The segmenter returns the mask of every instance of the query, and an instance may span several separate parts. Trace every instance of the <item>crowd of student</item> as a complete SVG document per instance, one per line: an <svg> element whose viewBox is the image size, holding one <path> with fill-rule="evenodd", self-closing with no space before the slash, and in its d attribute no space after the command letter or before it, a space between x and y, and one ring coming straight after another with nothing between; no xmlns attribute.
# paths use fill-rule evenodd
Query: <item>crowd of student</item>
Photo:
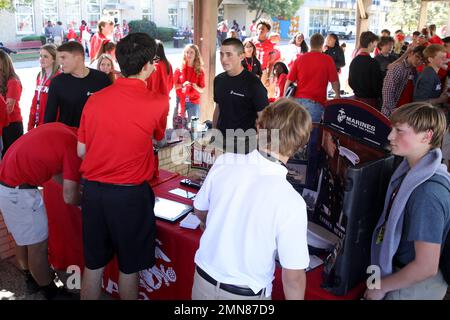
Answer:
<svg viewBox="0 0 450 320"><path fill-rule="evenodd" d="M0 205L5 221L17 244L17 257L29 283L35 282L49 300L64 294L55 286L46 253L48 232L45 210L37 187L54 177L63 187L62 195L68 204L81 204L83 216L84 269L81 293L83 299L99 298L103 269L116 253L119 266L119 291L122 299L137 299L138 271L154 266L155 260L155 217L152 213L156 197L148 183L156 169L152 141L164 138L169 108L169 92L176 89L174 127L186 127L192 119L200 116L200 99L205 87L205 69L198 47L191 43L184 48L182 65L174 70L165 55L163 44L142 33L132 33L115 44L110 38L113 24L101 21L90 46L90 68L85 66L85 48L75 40L58 46L44 45L40 52L41 71L38 76L28 124L28 133L24 136L19 104L22 87L9 56L0 50L0 116L4 158L0 166ZM307 147L309 165L318 164L319 128L327 98L327 86L331 85L336 98L340 98L339 72L347 63L336 35L313 35L308 46L302 33L295 34L290 45L292 60L284 60L276 45L280 35L269 36L271 24L262 19L256 25L256 36L243 41L231 36L221 41L220 59L224 72L215 77L213 127L222 133L225 155L216 160L194 202L195 212L206 227L195 258L196 270L192 295L193 299L270 299L276 251L282 267L284 292L287 299L302 299L305 291L305 269L309 262L306 235L307 216L305 202L286 180L286 162L299 149ZM450 227L450 175L440 165L442 158L441 147L447 127L447 72L440 78L440 69L446 70L449 38L441 40L443 44L429 44L439 40L430 25L407 46L400 30L394 39L364 31L350 66L349 81L356 98L391 117L393 129L389 137L393 154L406 158L391 179L384 212L374 235L372 261L383 268L382 289L367 290L367 299L406 298L414 291L414 298L442 298L447 288L438 268L440 249ZM291 99L283 99L294 83L296 87ZM257 138L260 132L266 133L266 144L262 145ZM84 180L82 195L79 186L81 176ZM270 136L273 129L278 129L278 137ZM377 47L379 55L370 56Z"/></svg>

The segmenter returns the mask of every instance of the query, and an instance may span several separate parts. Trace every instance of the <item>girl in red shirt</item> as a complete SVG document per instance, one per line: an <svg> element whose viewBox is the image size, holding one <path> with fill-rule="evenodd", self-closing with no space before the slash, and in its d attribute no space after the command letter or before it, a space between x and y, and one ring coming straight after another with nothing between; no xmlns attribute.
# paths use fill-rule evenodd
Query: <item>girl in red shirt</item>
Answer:
<svg viewBox="0 0 450 320"><path fill-rule="evenodd" d="M205 84L203 64L203 60L200 54L199 48L193 44L189 44L184 48L182 65L180 71L176 72L177 76L174 80L175 89L177 90L177 106L173 115L178 116L185 117L185 111L187 111L188 117L188 123L192 117L199 117L200 113L200 96L204 91Z"/></svg>
<svg viewBox="0 0 450 320"><path fill-rule="evenodd" d="M273 70L273 80L275 84L275 92L273 101L277 100L283 97L284 95L284 89L288 73L289 72L287 66L282 62L280 61L275 63Z"/></svg>
<svg viewBox="0 0 450 320"><path fill-rule="evenodd" d="M147 80L147 88L152 91L168 96L173 87L174 83L174 77L171 64L169 62L166 57L163 44L160 40L156 40L157 46L156 53L157 59L154 64L155 70L150 76Z"/></svg>
<svg viewBox="0 0 450 320"><path fill-rule="evenodd" d="M90 62L92 63L97 55L103 41L108 39L111 38L113 32L114 24L112 21L100 21L98 24L98 32L92 36L90 44L89 57L90 55Z"/></svg>
<svg viewBox="0 0 450 320"><path fill-rule="evenodd" d="M41 47L39 60L41 69L37 77L35 92L30 110L28 125L28 131L42 124L44 120L45 109L48 97L48 92L51 81L56 75L60 74L59 65L56 58L56 46L52 44L48 44Z"/></svg>
<svg viewBox="0 0 450 320"><path fill-rule="evenodd" d="M2 95L5 102L3 109L0 111L3 115L4 120L2 133L3 147L2 155L4 155L9 146L23 134L23 129L22 118L19 105L22 89L21 83L19 78L15 72L11 58L2 50L0 50L0 95ZM6 111L6 117L4 116Z"/></svg>

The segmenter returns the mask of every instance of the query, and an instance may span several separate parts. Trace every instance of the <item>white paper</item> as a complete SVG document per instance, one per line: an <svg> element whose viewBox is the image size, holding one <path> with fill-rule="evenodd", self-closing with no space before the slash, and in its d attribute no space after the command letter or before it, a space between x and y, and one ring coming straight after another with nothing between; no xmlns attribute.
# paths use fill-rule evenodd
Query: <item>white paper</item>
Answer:
<svg viewBox="0 0 450 320"><path fill-rule="evenodd" d="M196 195L196 194L180 188L176 188L169 191L169 193L171 193L187 199L194 199Z"/></svg>
<svg viewBox="0 0 450 320"><path fill-rule="evenodd" d="M198 217L191 212L180 222L180 227L182 227L190 229L195 229L199 226L201 222Z"/></svg>

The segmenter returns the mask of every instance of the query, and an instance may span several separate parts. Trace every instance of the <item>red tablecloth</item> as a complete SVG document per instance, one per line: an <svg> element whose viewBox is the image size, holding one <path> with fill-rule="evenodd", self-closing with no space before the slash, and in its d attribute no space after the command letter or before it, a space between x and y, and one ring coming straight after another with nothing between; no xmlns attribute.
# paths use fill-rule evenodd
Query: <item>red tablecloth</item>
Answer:
<svg viewBox="0 0 450 320"><path fill-rule="evenodd" d="M199 244L201 233L200 229L194 230L180 228L178 223L170 223L157 220L157 248L155 253L157 257L156 265L152 268L140 272L140 299L190 299L194 270L194 256ZM81 215L78 208L65 205L62 199L61 191L54 186L47 186L45 198L47 210L51 209L49 214L50 236L49 243L60 244L56 253L55 249L50 256L52 265L65 265L76 264L80 261L81 235ZM345 296L335 296L320 287L322 267L319 267L307 273L306 299L323 299L327 300L348 299L358 299L365 289L363 284L353 289ZM180 188L195 192L196 190L181 186L178 182L185 177L177 176L152 188L157 196L192 205L191 201L168 192L175 188ZM118 298L118 270L116 261L112 261L105 269L103 281L103 286L106 292ZM272 296L275 300L284 299L281 278L281 268L276 269ZM69 228L64 227L62 231L59 227L60 223L70 223L74 224ZM51 237L62 237L63 241L52 241ZM55 217L57 212L67 218Z"/></svg>

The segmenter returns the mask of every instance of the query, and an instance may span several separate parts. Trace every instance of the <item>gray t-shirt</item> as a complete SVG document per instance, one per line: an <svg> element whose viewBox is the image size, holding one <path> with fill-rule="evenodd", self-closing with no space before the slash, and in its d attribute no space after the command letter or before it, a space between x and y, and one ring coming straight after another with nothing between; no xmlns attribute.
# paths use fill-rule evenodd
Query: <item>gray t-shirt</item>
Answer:
<svg viewBox="0 0 450 320"><path fill-rule="evenodd" d="M53 37L58 37L56 36L63 37L64 35L62 26L58 25L55 25L52 29L52 33Z"/></svg>
<svg viewBox="0 0 450 320"><path fill-rule="evenodd" d="M439 244L444 243L448 232L450 228L450 187L446 179L438 174L434 176L416 188L411 195L407 203L405 211L403 230L400 243L394 259L399 265L405 265L411 262L415 257L414 241L420 241Z"/></svg>
<svg viewBox="0 0 450 320"><path fill-rule="evenodd" d="M414 91L414 95L413 100L416 101L425 101L431 99L437 98L441 95L442 89L441 82L438 75L432 67L428 66L423 71L420 75L415 85Z"/></svg>

